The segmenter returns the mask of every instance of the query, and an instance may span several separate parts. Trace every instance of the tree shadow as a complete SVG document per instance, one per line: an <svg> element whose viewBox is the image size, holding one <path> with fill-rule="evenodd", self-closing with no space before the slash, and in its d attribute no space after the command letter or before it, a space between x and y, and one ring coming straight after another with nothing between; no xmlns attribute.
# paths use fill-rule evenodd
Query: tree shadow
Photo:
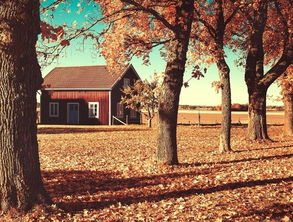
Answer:
<svg viewBox="0 0 293 222"><path fill-rule="evenodd" d="M247 152L254 151L269 150L273 149L286 148L293 148L293 144L291 145L280 146L270 147L265 147L253 149L245 150L237 150L232 152L234 152L238 153Z"/></svg>
<svg viewBox="0 0 293 222"><path fill-rule="evenodd" d="M198 171L183 173L174 173L141 177L123 178L119 177L119 173L114 173L95 171L61 171L43 172L43 176L45 180L45 185L52 198L58 198L69 195L72 195L76 197L88 194L96 194L102 192L102 196L101 199L90 199L86 201L63 201L57 202L58 206L68 212L72 212L81 211L85 209L102 209L119 203L123 205L128 205L141 202L155 202L172 198L180 198L201 194L209 194L222 191L234 190L240 188L245 188L285 182L293 182L293 177L245 181L233 182L225 184L204 188L178 189L180 190L168 189L159 190L150 193L146 192L135 192L135 189L146 188L149 186L154 186L171 184L174 178L183 178L190 175L204 175L212 172L208 169L204 169Z"/></svg>
<svg viewBox="0 0 293 222"><path fill-rule="evenodd" d="M127 188L140 188L149 186L153 186L161 184L164 185L169 184L171 179L187 176L191 176L204 175L209 174L220 169L215 167L210 169L208 168L195 171L180 173L175 173L161 174L153 176L137 177L125 178L121 178L121 173L114 172L100 171L66 171L62 170L54 171L43 171L42 175L46 182L45 184L48 191L52 193L51 198L59 197L70 195L77 195L92 194L97 192L106 191L113 191L113 192Z"/></svg>
<svg viewBox="0 0 293 222"><path fill-rule="evenodd" d="M213 162L204 162L186 163L180 163L180 166L189 167L193 167L205 165L214 165L221 164L219 165L238 163L253 161L271 160L276 159L282 159L289 158L293 157L293 154L285 154L283 155L265 156L253 158L240 159L232 160L223 161Z"/></svg>
<svg viewBox="0 0 293 222"><path fill-rule="evenodd" d="M129 128L111 127L103 128L105 127L97 128L84 128L58 127L47 127L43 128L38 128L38 134L65 134L84 133L103 132L113 132L120 131L118 132L129 131L149 131L149 129L145 128Z"/></svg>

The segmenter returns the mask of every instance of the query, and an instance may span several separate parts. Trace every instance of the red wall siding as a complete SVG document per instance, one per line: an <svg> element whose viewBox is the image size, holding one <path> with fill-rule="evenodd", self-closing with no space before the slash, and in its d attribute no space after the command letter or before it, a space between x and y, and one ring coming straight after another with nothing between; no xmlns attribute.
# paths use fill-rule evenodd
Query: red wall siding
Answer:
<svg viewBox="0 0 293 222"><path fill-rule="evenodd" d="M109 125L109 91L43 91L42 100L43 105L42 106L43 109L42 114L42 123L54 123L65 124L67 121L67 102L79 102L80 119L79 117L80 124L96 124ZM56 101L60 103L59 108L59 119L52 120L46 113L48 113L48 109L47 104L51 101ZM99 102L99 120L88 118L88 112L87 103L90 102Z"/></svg>

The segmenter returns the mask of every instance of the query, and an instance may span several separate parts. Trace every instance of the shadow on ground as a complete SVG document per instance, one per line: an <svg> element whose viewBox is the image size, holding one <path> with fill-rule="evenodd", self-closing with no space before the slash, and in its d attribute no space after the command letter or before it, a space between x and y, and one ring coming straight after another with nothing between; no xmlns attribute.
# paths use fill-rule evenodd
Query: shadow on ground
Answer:
<svg viewBox="0 0 293 222"><path fill-rule="evenodd" d="M67 212L72 212L81 211L85 209L102 209L120 203L123 205L129 205L133 203L146 202L155 202L172 198L182 198L194 195L203 194L209 194L217 192L234 190L240 188L248 188L258 186L264 186L270 184L276 184L284 182L292 183L293 177L279 178L275 178L259 180L241 181L231 182L214 186L214 184L204 188L199 185L196 187L183 190L181 185L178 189L157 189L153 186L166 186L172 184L177 177L183 179L187 176L205 175L215 173L220 169L214 168L200 169L197 171L182 173L172 173L141 177L121 178L120 174L116 172L115 173L99 171L47 171L43 172L46 189L48 190L51 197L56 200L56 204ZM71 196L72 199L57 201L67 196ZM261 214L266 214L265 211L255 212ZM143 192L151 188L152 192ZM275 211L281 214L287 211ZM88 196L88 199L78 198ZM287 208L292 206L287 205ZM272 213L269 210L267 213Z"/></svg>
<svg viewBox="0 0 293 222"><path fill-rule="evenodd" d="M187 167L188 166L196 166L207 165L224 164L242 163L244 162L257 161L271 160L278 159L283 159L292 158L293 156L293 154L285 154L281 155L265 156L264 156L252 158L238 159L234 160L220 161L210 162L206 162L188 163L182 163L179 165Z"/></svg>

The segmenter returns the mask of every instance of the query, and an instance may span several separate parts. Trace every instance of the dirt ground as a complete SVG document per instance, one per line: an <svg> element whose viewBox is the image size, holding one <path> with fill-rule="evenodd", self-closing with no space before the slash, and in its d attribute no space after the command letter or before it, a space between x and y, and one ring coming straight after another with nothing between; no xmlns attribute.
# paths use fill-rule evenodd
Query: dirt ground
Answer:
<svg viewBox="0 0 293 222"><path fill-rule="evenodd" d="M293 221L293 137L282 137L282 126L268 126L269 134L273 142L253 142L245 139L246 128L242 126L233 127L231 141L234 152L221 154L217 152L218 146L219 126L204 126L200 127L191 125L178 127L178 152L180 164L176 166L163 166L155 162L156 144L157 137L155 128L149 130L146 126L39 126L38 136L42 174L45 187L54 202L52 206L45 209L37 208L26 215L18 215L14 214L10 217L0 217L0 221L129 221L172 221L176 222L180 221L246 221Z"/></svg>

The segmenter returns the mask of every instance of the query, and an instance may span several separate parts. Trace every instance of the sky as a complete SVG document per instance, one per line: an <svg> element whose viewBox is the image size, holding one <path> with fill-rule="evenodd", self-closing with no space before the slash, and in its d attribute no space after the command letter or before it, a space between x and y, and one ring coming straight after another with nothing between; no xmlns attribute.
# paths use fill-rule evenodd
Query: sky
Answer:
<svg viewBox="0 0 293 222"><path fill-rule="evenodd" d="M219 105L221 102L220 94L216 93L215 89L211 87L211 82L219 80L218 73L216 66L214 65L209 67L205 77L199 80L193 79L189 82L189 88L182 87L179 105ZM106 65L104 58L99 55L92 41L88 40L84 41L78 39L71 42L70 46L68 46L63 55L50 65L42 68L43 77L51 70L55 67L60 66L76 66L99 65ZM233 54L228 53L229 56L227 60L231 70L231 81L232 103L248 104L248 99L247 88L244 79L244 69L235 66L234 61ZM164 72L166 64L166 62L162 59L158 50L153 50L150 57L150 66L143 65L142 60L138 58L134 58L130 63L134 66L141 79L151 79L153 74ZM54 21L59 24L65 23L69 24L77 23L81 24L85 20L83 19L92 12L88 5L81 13L77 14L79 1L73 0L71 6L65 10L60 10L56 9L58 13L54 13ZM276 98L280 96L280 89L275 83L268 89L268 95L273 97L273 99L267 98L267 105L282 105L282 102L275 101ZM184 76L185 81L189 79L191 75L191 68L187 67ZM48 17L43 16L43 19Z"/></svg>

